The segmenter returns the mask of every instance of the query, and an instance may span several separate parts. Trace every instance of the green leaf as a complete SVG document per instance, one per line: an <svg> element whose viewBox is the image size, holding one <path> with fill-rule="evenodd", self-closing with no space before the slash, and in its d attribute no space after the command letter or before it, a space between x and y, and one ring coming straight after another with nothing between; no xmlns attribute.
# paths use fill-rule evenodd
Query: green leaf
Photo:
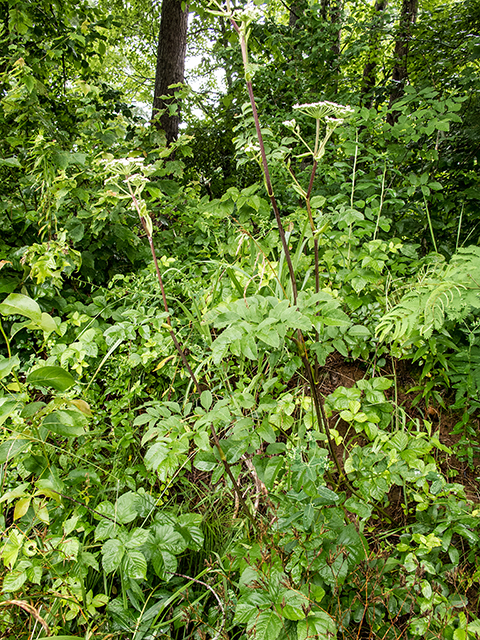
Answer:
<svg viewBox="0 0 480 640"><path fill-rule="evenodd" d="M63 635L61 636L51 636L38 638L38 640L83 640L83 636L82 638L77 636L67 636Z"/></svg>
<svg viewBox="0 0 480 640"><path fill-rule="evenodd" d="M16 367L20 365L20 361L17 355L10 358L4 358L0 359L0 379L7 377L12 371Z"/></svg>
<svg viewBox="0 0 480 640"><path fill-rule="evenodd" d="M6 575L3 582L2 588L2 592L12 592L16 591L21 588L26 581L28 576L26 570L15 570Z"/></svg>
<svg viewBox="0 0 480 640"><path fill-rule="evenodd" d="M20 294L10 294L0 305L0 313L6 316L11 315L21 315L29 318L36 323L40 324L42 320L42 313L38 304L33 300L27 296Z"/></svg>
<svg viewBox="0 0 480 640"><path fill-rule="evenodd" d="M17 157L10 157L8 158L0 158L0 166L5 166L12 167L21 168L22 165L20 163Z"/></svg>
<svg viewBox="0 0 480 640"><path fill-rule="evenodd" d="M102 548L102 564L106 574L113 572L119 568L125 551L123 543L119 540L115 539L109 539L104 544Z"/></svg>
<svg viewBox="0 0 480 640"><path fill-rule="evenodd" d="M128 541L125 544L126 549L135 549L143 545L151 538L151 534L148 530L140 528L135 528L129 535Z"/></svg>
<svg viewBox="0 0 480 640"><path fill-rule="evenodd" d="M128 551L124 556L122 562L122 569L124 575L133 580L143 580L146 578L147 564L145 557L140 551Z"/></svg>
<svg viewBox="0 0 480 640"><path fill-rule="evenodd" d="M206 390L201 393L200 400L202 406L207 412L210 408L213 400L211 391L207 390Z"/></svg>
<svg viewBox="0 0 480 640"><path fill-rule="evenodd" d="M344 505L347 510L358 515L362 518L368 519L372 513L372 508L366 503L360 501L352 497L350 497L345 501Z"/></svg>
<svg viewBox="0 0 480 640"><path fill-rule="evenodd" d="M116 518L120 523L125 524L132 522L138 515L137 506L136 508L137 497L134 492L127 492L119 497L116 503Z"/></svg>
<svg viewBox="0 0 480 640"><path fill-rule="evenodd" d="M255 640L276 640L282 628L282 622L277 613L271 610L263 611L257 616L255 627Z"/></svg>
<svg viewBox="0 0 480 640"><path fill-rule="evenodd" d="M16 455L26 449L30 442L29 440L23 439L9 439L0 445L0 464L2 464L13 458Z"/></svg>
<svg viewBox="0 0 480 640"><path fill-rule="evenodd" d="M48 415L43 419L42 426L46 428L50 431L64 437L76 437L84 435L85 433L84 429L85 419L80 412L69 410L57 410Z"/></svg>
<svg viewBox="0 0 480 640"><path fill-rule="evenodd" d="M323 196L313 196L310 201L311 207L316 208L320 208L325 204L326 200L327 199Z"/></svg>
<svg viewBox="0 0 480 640"><path fill-rule="evenodd" d="M162 549L176 555L182 553L186 548L186 542L181 534L174 530L173 526L169 524L155 525L155 544Z"/></svg>
<svg viewBox="0 0 480 640"><path fill-rule="evenodd" d="M309 638L317 640L333 640L336 636L336 626L332 618L325 611L316 611L315 613L308 616L306 620L299 621L297 628L297 640L305 640Z"/></svg>
<svg viewBox="0 0 480 640"><path fill-rule="evenodd" d="M167 551L157 548L153 551L152 560L153 567L157 575L163 580L167 581L171 580L177 569L177 560L175 556Z"/></svg>
<svg viewBox="0 0 480 640"><path fill-rule="evenodd" d="M189 548L198 551L203 547L204 537L202 530L200 528L202 517L196 514L186 514L179 517L177 523L176 528L182 536Z"/></svg>
<svg viewBox="0 0 480 640"><path fill-rule="evenodd" d="M19 403L14 400L7 398L9 397L0 398L0 426L8 418L19 405Z"/></svg>
<svg viewBox="0 0 480 640"><path fill-rule="evenodd" d="M208 472L213 470L221 463L217 460L213 454L209 452L199 451L196 456L193 465L195 468L201 471L206 471Z"/></svg>
<svg viewBox="0 0 480 640"><path fill-rule="evenodd" d="M9 532L8 538L1 550L1 557L6 567L11 568L14 566L19 553L23 545L24 539L23 534L18 531L14 529Z"/></svg>
<svg viewBox="0 0 480 640"><path fill-rule="evenodd" d="M36 369L27 376L27 382L38 387L51 387L60 392L63 392L75 384L75 380L71 374L62 368L57 366L44 366Z"/></svg>

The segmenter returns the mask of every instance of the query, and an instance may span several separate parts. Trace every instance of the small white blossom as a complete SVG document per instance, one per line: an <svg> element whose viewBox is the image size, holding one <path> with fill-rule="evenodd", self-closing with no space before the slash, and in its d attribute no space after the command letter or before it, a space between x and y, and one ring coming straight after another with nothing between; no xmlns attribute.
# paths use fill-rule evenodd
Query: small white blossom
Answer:
<svg viewBox="0 0 480 640"><path fill-rule="evenodd" d="M106 159L102 161L106 168L121 170L124 170L128 168L133 168L139 165L143 165L145 158L141 157L126 157L128 158Z"/></svg>
<svg viewBox="0 0 480 640"><path fill-rule="evenodd" d="M246 153L255 153L255 154L260 152L260 148L259 145L254 144L251 142L250 142L246 144L244 149Z"/></svg>
<svg viewBox="0 0 480 640"><path fill-rule="evenodd" d="M343 124L345 119L341 118L336 118L327 116L325 119L326 121L327 128L335 129L337 127Z"/></svg>
<svg viewBox="0 0 480 640"><path fill-rule="evenodd" d="M250 0L242 9L240 14L241 18L249 23L254 22L261 18L263 14L261 9Z"/></svg>
<svg viewBox="0 0 480 640"><path fill-rule="evenodd" d="M288 120L283 122L283 125L288 128L290 129L294 129L296 126L296 120L294 119L290 120Z"/></svg>

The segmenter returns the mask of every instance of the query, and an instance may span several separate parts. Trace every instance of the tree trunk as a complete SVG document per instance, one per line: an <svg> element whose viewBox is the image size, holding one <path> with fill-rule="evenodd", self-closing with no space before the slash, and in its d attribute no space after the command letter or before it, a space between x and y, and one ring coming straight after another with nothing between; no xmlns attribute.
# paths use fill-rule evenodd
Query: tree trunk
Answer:
<svg viewBox="0 0 480 640"><path fill-rule="evenodd" d="M380 56L380 49L379 51L381 31L383 24L384 16L384 12L388 4L388 0L376 0L373 11L374 11L371 29L370 30L368 60L364 68L362 81L361 94L361 102L369 109L372 105L372 92L376 84L376 71Z"/></svg>
<svg viewBox="0 0 480 640"><path fill-rule="evenodd" d="M392 73L393 86L390 95L390 99L389 108L391 109L395 102L404 95L405 82L408 75L408 71L407 64L410 42L412 35L412 28L416 21L418 8L418 0L403 0L400 18L399 27L394 54L394 65ZM392 125L398 120L398 113L393 110L387 114L387 122Z"/></svg>
<svg viewBox="0 0 480 640"><path fill-rule="evenodd" d="M162 6L157 56L152 118L156 127L165 131L167 144L174 142L178 136L180 116L178 103L176 113L170 114L169 107L173 102L173 98L165 99L161 96L173 96L175 90L169 88L172 84L184 83L184 78L188 17L188 7L185 2L183 10L181 0L163 0Z"/></svg>

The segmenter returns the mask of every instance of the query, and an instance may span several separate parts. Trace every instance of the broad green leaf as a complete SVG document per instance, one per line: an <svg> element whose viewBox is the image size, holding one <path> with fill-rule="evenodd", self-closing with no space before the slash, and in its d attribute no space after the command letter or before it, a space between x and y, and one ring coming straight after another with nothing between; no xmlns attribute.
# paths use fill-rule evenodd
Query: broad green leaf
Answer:
<svg viewBox="0 0 480 640"><path fill-rule="evenodd" d="M128 541L125 544L126 549L136 549L144 544L151 538L151 534L148 530L140 528L135 528L129 535Z"/></svg>
<svg viewBox="0 0 480 640"><path fill-rule="evenodd" d="M174 529L172 525L168 524L155 526L155 542L160 548L176 555L182 553L186 548L186 543L182 535Z"/></svg>
<svg viewBox="0 0 480 640"><path fill-rule="evenodd" d="M6 575L3 582L2 588L2 592L12 592L16 591L21 588L28 578L26 570L15 570Z"/></svg>
<svg viewBox="0 0 480 640"><path fill-rule="evenodd" d="M123 543L119 540L115 539L109 539L104 544L102 548L102 565L107 575L119 568L125 551Z"/></svg>
<svg viewBox="0 0 480 640"><path fill-rule="evenodd" d="M19 315L27 317L36 323L40 325L42 321L42 313L38 304L33 300L27 296L20 294L15 294L11 293L0 305L0 313L5 316L10 315Z"/></svg>
<svg viewBox="0 0 480 640"><path fill-rule="evenodd" d="M213 400L211 391L210 390L206 390L201 393L200 400L202 406L207 412L210 408Z"/></svg>
<svg viewBox="0 0 480 640"><path fill-rule="evenodd" d="M0 464L2 464L13 458L16 455L26 449L30 443L30 441L25 439L11 439L6 441L0 445Z"/></svg>
<svg viewBox="0 0 480 640"><path fill-rule="evenodd" d="M51 387L58 391L63 392L75 384L75 380L70 373L58 366L46 366L35 369L27 377L27 382L35 386L47 387Z"/></svg>
<svg viewBox="0 0 480 640"><path fill-rule="evenodd" d="M0 426L7 419L16 408L20 406L16 401L7 397L3 397L5 398L0 398Z"/></svg>
<svg viewBox="0 0 480 640"><path fill-rule="evenodd" d="M282 622L277 613L271 610L263 611L257 616L256 623L254 626L255 630L255 640L276 640L282 628Z"/></svg>
<svg viewBox="0 0 480 640"><path fill-rule="evenodd" d="M138 516L138 512L136 506L136 502L137 498L135 492L127 492L119 497L116 504L116 517L119 522L123 524L126 524L131 522Z"/></svg>
<svg viewBox="0 0 480 640"><path fill-rule="evenodd" d="M17 558L24 541L24 537L22 533L14 529L9 532L8 537L6 541L1 550L1 557L3 561L5 566L11 569L15 564Z"/></svg>
<svg viewBox="0 0 480 640"><path fill-rule="evenodd" d="M146 578L147 566L147 562L142 552L128 550L125 554L122 561L122 569L124 575L133 580L142 580Z"/></svg>
<svg viewBox="0 0 480 640"><path fill-rule="evenodd" d="M277 599L277 611L285 618L289 620L301 620L305 618L304 608L308 607L308 601L306 597L299 593L290 589L286 589L281 591Z"/></svg>
<svg viewBox="0 0 480 640"><path fill-rule="evenodd" d="M18 500L15 506L13 519L15 521L19 519L24 516L27 512L30 506L31 496L27 496Z"/></svg>
<svg viewBox="0 0 480 640"><path fill-rule="evenodd" d="M7 501L8 504L13 500L17 498L25 496L25 491L30 487L30 483L22 483L12 490L6 493L1 496L0 503Z"/></svg>
<svg viewBox="0 0 480 640"><path fill-rule="evenodd" d="M256 605L245 602L239 602L235 609L235 615L233 620L233 624L246 624L253 627L252 623L256 618L258 614L258 608Z"/></svg>
<svg viewBox="0 0 480 640"><path fill-rule="evenodd" d="M203 547L204 537L202 530L200 529L201 521L201 516L197 516L196 514L188 514L179 517L177 523L176 528L182 536L189 548L198 551Z"/></svg>
<svg viewBox="0 0 480 640"><path fill-rule="evenodd" d="M333 640L336 636L336 626L334 621L325 611L317 611L314 613L309 615L306 620L299 621L297 628L297 636L298 640L306 640L310 638L313 640Z"/></svg>
<svg viewBox="0 0 480 640"><path fill-rule="evenodd" d="M193 465L195 468L201 471L211 471L221 464L215 457L212 453L201 451L199 451L196 456Z"/></svg>
<svg viewBox="0 0 480 640"><path fill-rule="evenodd" d="M43 419L42 426L46 428L50 431L64 437L77 437L85 434L83 427L85 419L79 412L75 411L61 410L57 410L48 415Z"/></svg>
<svg viewBox="0 0 480 640"><path fill-rule="evenodd" d="M399 451L403 450L407 447L409 439L406 433L399 431L390 438L389 443L393 448Z"/></svg>
<svg viewBox="0 0 480 640"><path fill-rule="evenodd" d="M173 578L174 574L177 570L177 560L175 556L167 551L157 548L153 551L152 560L153 567L157 575L163 580L167 581L167 582Z"/></svg>
<svg viewBox="0 0 480 640"><path fill-rule="evenodd" d="M372 507L365 502L361 502L357 499L350 497L345 501L344 505L347 510L358 515L362 518L369 518L372 513Z"/></svg>
<svg viewBox="0 0 480 640"><path fill-rule="evenodd" d="M151 470L156 471L163 462L169 457L170 453L170 449L168 445L162 442L155 442L148 450L145 456L144 461L147 469Z"/></svg>
<svg viewBox="0 0 480 640"><path fill-rule="evenodd" d="M43 333L49 334L57 330L57 326L53 318L49 314L42 312L40 321L37 325L45 332Z"/></svg>
<svg viewBox="0 0 480 640"><path fill-rule="evenodd" d="M16 367L20 366L20 361L17 355L10 358L4 358L0 359L0 379L7 377L12 371Z"/></svg>

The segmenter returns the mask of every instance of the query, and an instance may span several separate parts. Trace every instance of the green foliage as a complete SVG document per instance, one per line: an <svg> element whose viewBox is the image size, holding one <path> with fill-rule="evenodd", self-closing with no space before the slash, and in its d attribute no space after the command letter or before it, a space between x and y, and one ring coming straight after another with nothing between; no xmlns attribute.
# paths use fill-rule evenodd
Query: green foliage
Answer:
<svg viewBox="0 0 480 640"><path fill-rule="evenodd" d="M156 32L139 39L158 10L143 0L124 6L7 1L0 43L1 101L0 382L0 561L0 636L24 638L40 633L53 638L222 638L280 640L379 638L473 639L478 634L479 512L474 481L456 470L464 456L473 470L479 448L476 424L480 407L478 296L480 254L476 246L478 186L475 142L477 25L474 3L422 7L411 40L409 82L395 106L396 122L388 125L390 87L385 77L366 89L364 69L373 60L389 68L398 2L378 17L370 5L294 4L295 20L279 4L264 6L265 19L255 22L251 7L198 9L198 48L218 35L213 51L226 70L228 89L219 107L212 98L199 125L192 114L195 94L183 91L188 130L172 147L124 101L147 95L134 90L134 76L120 89L123 64L147 77ZM399 358L407 359L411 378L397 374ZM438 53L440 39L455 48L450 58ZM236 35L251 58L241 61ZM252 82L246 106L242 77ZM412 385L417 397L411 402L403 387ZM26 615L44 630L25 625ZM202 69L215 64L205 53ZM333 98L354 107L317 100Z"/></svg>

